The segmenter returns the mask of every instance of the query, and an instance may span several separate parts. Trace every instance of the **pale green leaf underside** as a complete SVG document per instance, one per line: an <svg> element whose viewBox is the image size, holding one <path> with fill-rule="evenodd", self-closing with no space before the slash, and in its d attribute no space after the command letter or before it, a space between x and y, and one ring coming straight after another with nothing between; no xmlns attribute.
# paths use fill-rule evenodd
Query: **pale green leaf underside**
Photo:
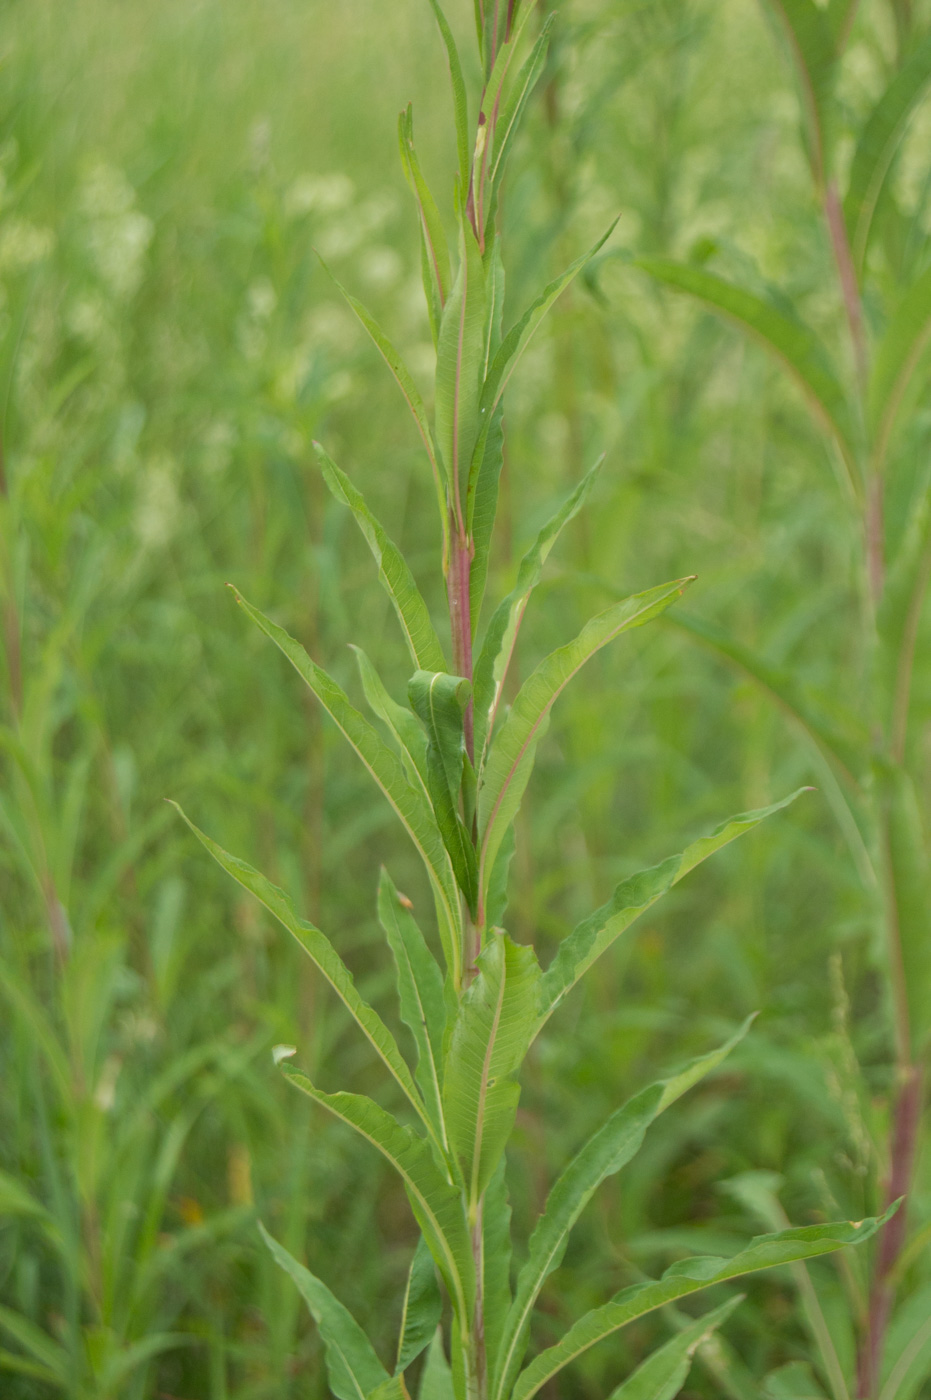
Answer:
<svg viewBox="0 0 931 1400"><path fill-rule="evenodd" d="M441 1320L442 1299L436 1278L435 1264L424 1237L420 1236L412 1261L404 1297L396 1373L402 1373L429 1345Z"/></svg>

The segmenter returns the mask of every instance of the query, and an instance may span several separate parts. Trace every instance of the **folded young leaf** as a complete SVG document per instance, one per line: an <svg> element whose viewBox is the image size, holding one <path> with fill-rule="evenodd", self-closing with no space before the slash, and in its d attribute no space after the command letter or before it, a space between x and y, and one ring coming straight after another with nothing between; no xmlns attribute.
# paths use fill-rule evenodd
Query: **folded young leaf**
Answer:
<svg viewBox="0 0 931 1400"><path fill-rule="evenodd" d="M446 670L446 661L426 605L404 557L367 506L362 495L319 444L314 445L327 485L335 498L350 508L378 566L380 581L388 594L399 621L414 665L425 670Z"/></svg>
<svg viewBox="0 0 931 1400"><path fill-rule="evenodd" d="M442 1298L437 1284L435 1263L425 1240L421 1235L415 1251L408 1277L403 1303L400 1341L395 1371L396 1375L403 1373L431 1342L436 1333L442 1315Z"/></svg>
<svg viewBox="0 0 931 1400"><path fill-rule="evenodd" d="M351 974L326 936L312 924L299 918L286 894L247 863L228 853L195 825L177 804L172 803L185 822L216 861L243 888L255 896L296 940L331 985L430 1132L436 1131L408 1067L391 1032L375 1011L359 994Z"/></svg>
<svg viewBox="0 0 931 1400"><path fill-rule="evenodd" d="M571 1327L559 1343L541 1353L520 1375L509 1400L530 1400L547 1380L591 1346L632 1321L679 1298L743 1275L830 1253L848 1245L859 1244L872 1237L899 1204L882 1216L857 1222L840 1222L787 1230L754 1238L747 1247L728 1259L706 1255L680 1261L668 1268L660 1280L634 1285L620 1292L612 1301L592 1311Z"/></svg>
<svg viewBox="0 0 931 1400"><path fill-rule="evenodd" d="M456 1400L451 1371L444 1351L442 1333L438 1328L431 1343L422 1375L417 1400Z"/></svg>
<svg viewBox="0 0 931 1400"><path fill-rule="evenodd" d="M893 159L900 146L902 133L911 114L931 80L931 36L926 36L896 73L873 109L862 130L852 159L844 208L852 256L858 272L862 272L874 216Z"/></svg>
<svg viewBox="0 0 931 1400"><path fill-rule="evenodd" d="M338 1400L366 1400L373 1391L389 1379L388 1373L379 1360L370 1342L355 1319L324 1283L302 1265L276 1240L272 1237L260 1222L259 1230L274 1259L296 1284L316 1323L324 1344L328 1380L331 1389Z"/></svg>
<svg viewBox="0 0 931 1400"><path fill-rule="evenodd" d="M768 302L702 268L656 258L638 258L635 265L667 285L690 294L751 332L786 366L799 384L820 422L832 432L851 471L853 459L850 413L847 398L832 368L826 349L816 334L800 321L788 317Z"/></svg>
<svg viewBox="0 0 931 1400"><path fill-rule="evenodd" d="M237 601L244 611L279 648L330 714L390 803L407 831L424 863L433 891L443 952L454 985L458 987L461 975L461 919L456 882L446 849L428 803L407 781L398 758L368 722L351 704L341 688L288 633L268 619L234 590Z"/></svg>
<svg viewBox="0 0 931 1400"><path fill-rule="evenodd" d="M473 841L459 813L459 801L466 758L463 723L465 710L471 696L471 684L463 678L442 673L419 670L409 681L408 692L411 707L423 724L427 737L427 769L428 789L436 819L460 887L474 918L477 904L477 860Z"/></svg>
<svg viewBox="0 0 931 1400"><path fill-rule="evenodd" d="M360 1095L343 1092L328 1094L317 1089L306 1075L295 1069L287 1068L282 1071L291 1083L342 1121L352 1126L385 1156L402 1178L416 1219L445 1284L460 1326L468 1333L475 1290L475 1269L460 1193L442 1174L428 1145L372 1100Z"/></svg>
<svg viewBox="0 0 931 1400"><path fill-rule="evenodd" d="M504 933L493 929L478 959L477 974L461 998L457 1018L452 1027L446 1061L443 1095L444 1111L450 1143L459 1160L471 1209L473 1213L499 1162L513 1124L520 1089L515 1076L525 1054L538 1012L540 971L536 956L531 947L515 944Z"/></svg>
<svg viewBox="0 0 931 1400"><path fill-rule="evenodd" d="M646 1359L626 1381L616 1388L608 1400L672 1400L678 1395L688 1376L694 1355L700 1346L722 1325L743 1299L743 1295L737 1295L694 1322Z"/></svg>
<svg viewBox="0 0 931 1400"><path fill-rule="evenodd" d="M524 683L503 726L494 740L482 774L478 800L478 820L480 844L480 886L483 899L493 865L505 831L515 817L532 770L537 743L545 730L553 703L571 679L592 655L620 635L643 625L662 612L681 595L690 580L686 577L620 601L589 621L574 640L550 654Z"/></svg>
<svg viewBox="0 0 931 1400"><path fill-rule="evenodd" d="M441 1096L443 1044L446 1020L442 975L409 909L402 901L387 871L382 867L378 895L378 917L386 935L396 964L401 1015L413 1035L418 1055L416 1078L423 1094L425 1104L444 1149L448 1148Z"/></svg>
<svg viewBox="0 0 931 1400"><path fill-rule="evenodd" d="M426 745L423 729L409 709L395 701L390 695L373 665L361 648L350 643L350 649L354 652L365 696L371 710L387 727L395 742L410 783L429 803Z"/></svg>
<svg viewBox="0 0 931 1400"><path fill-rule="evenodd" d="M527 603L541 576L543 567L562 530L576 515L585 503L603 461L603 455L585 475L580 483L560 505L542 528L521 562L515 587L498 607L489 622L475 667L474 682L474 721L475 749L481 770L481 760L493 727L506 677Z"/></svg>
<svg viewBox="0 0 931 1400"><path fill-rule="evenodd" d="M693 843L681 854L669 857L658 865L627 878L617 886L610 900L581 923L563 940L552 962L543 975L541 993L541 1027L568 992L621 933L688 873L712 854L794 801L805 789L801 789L769 807L737 815L727 820L708 836Z"/></svg>

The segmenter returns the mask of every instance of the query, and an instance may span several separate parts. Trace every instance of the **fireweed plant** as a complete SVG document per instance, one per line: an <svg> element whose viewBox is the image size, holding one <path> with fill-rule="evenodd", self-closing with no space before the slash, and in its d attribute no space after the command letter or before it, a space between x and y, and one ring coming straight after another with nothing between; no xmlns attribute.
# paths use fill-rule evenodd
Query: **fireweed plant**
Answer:
<svg viewBox="0 0 931 1400"><path fill-rule="evenodd" d="M516 585L479 630L503 454L503 394L526 345L557 296L599 251L608 234L548 286L505 333L504 271L496 218L508 153L545 62L552 20L535 29L537 6L477 0L475 18L483 81L476 121L470 126L467 86L452 31L436 0L430 0L449 57L457 150L455 258L415 152L410 108L400 116L400 155L419 212L423 278L437 356L433 417L387 336L352 296L343 294L380 351L404 396L422 441L438 501L451 647L448 655L409 567L347 475L317 446L327 487L356 517L397 615L413 668L404 703L391 695L366 655L356 649L361 684L374 724L296 641L237 593L242 610L280 648L340 729L396 813L421 857L432 894L441 964L415 917L412 903L381 870L377 912L396 970L400 1012L416 1052L413 1069L387 1024L359 995L349 972L326 935L299 916L283 891L193 827L214 858L292 934L344 1004L406 1103L405 1122L366 1096L322 1089L288 1062L296 1050L279 1046L275 1057L293 1086L355 1130L399 1172L420 1232L403 1300L398 1351L390 1371L331 1290L265 1232L268 1248L302 1293L323 1337L330 1387L339 1400L407 1396L407 1371L420 1357L419 1395L433 1400L527 1400L585 1350L638 1318L694 1293L751 1272L828 1253L872 1236L877 1220L811 1226L759 1236L731 1257L692 1257L677 1262L658 1279L633 1284L577 1321L560 1340L524 1364L534 1310L545 1281L561 1261L571 1229L599 1184L632 1160L653 1120L726 1057L749 1023L725 1044L648 1087L618 1108L581 1148L550 1190L519 1269L513 1267L505 1157L520 1094L518 1075L530 1046L586 972L631 924L699 863L793 799L734 817L684 851L620 883L607 902L568 934L545 970L532 947L513 942L503 927L516 817L554 702L587 660L608 643L664 613L691 580L677 579L615 603L539 664L507 706L503 697L523 615L548 555L592 488L596 465L546 523L519 567ZM672 1397L686 1381L692 1356L741 1300L731 1294L697 1319L677 1313L680 1331L619 1385L614 1397Z"/></svg>
<svg viewBox="0 0 931 1400"><path fill-rule="evenodd" d="M835 466L856 570L860 609L851 619L845 660L856 668L838 677L832 694L815 694L709 623L680 615L677 622L757 681L801 729L813 748L820 779L858 873L867 924L876 929L893 1066L883 1112L874 1124L873 1195L887 1204L912 1192L921 1130L931 1014L928 910L931 887L923 752L915 732L928 718L913 690L913 670L931 567L931 518L927 450L917 399L923 355L931 332L931 294L926 211L930 178L924 161L923 192L914 211L903 208L891 177L899 163L911 118L931 84L931 34L921 28L915 6L897 1L861 7L849 0L775 0L767 6L794 72L800 103L800 128L824 247L833 261L837 344L823 340L781 290L747 288L726 280L707 267L712 248L690 265L644 258L639 265L661 282L693 296L755 336L794 375ZM829 1335L822 1331L818 1358L836 1400L894 1399L928 1384L931 1329L928 1288L910 1298L903 1284L928 1238L928 1222L917 1220L901 1209L882 1229L866 1280L846 1276L849 1306L858 1336L856 1364L846 1376ZM865 119L852 120L844 104L842 78L855 21L873 50L881 52L884 86ZM859 1194L856 1184L837 1180L839 1196ZM853 147L846 178L844 153Z"/></svg>

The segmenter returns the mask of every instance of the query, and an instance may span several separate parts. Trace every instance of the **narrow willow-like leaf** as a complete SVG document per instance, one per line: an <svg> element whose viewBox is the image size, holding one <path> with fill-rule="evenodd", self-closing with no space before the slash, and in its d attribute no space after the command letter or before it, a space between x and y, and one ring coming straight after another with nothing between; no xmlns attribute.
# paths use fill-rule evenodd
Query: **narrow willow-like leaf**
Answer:
<svg viewBox="0 0 931 1400"><path fill-rule="evenodd" d="M413 1035L418 1057L416 1077L437 1132L445 1149L447 1142L441 1097L443 1041L446 1019L442 975L409 908L402 900L386 870L382 867L378 895L378 917L387 937L396 966L401 1016Z"/></svg>
<svg viewBox="0 0 931 1400"><path fill-rule="evenodd" d="M333 1115L354 1128L384 1155L402 1178L416 1219L444 1281L461 1327L468 1331L474 1297L475 1274L470 1242L459 1191L444 1179L427 1144L372 1100L360 1095L342 1092L327 1094L317 1089L306 1075L295 1069L284 1069L285 1077L305 1094L329 1110Z"/></svg>
<svg viewBox="0 0 931 1400"><path fill-rule="evenodd" d="M782 22L792 53L801 89L812 166L817 180L823 180L825 169L825 108L830 92L836 56L834 36L824 10L811 0L770 0L770 4Z"/></svg>
<svg viewBox="0 0 931 1400"><path fill-rule="evenodd" d="M453 96L458 158L459 186L463 194L468 187L470 154L468 128L468 98L458 50L450 27L438 0L429 0L439 28L447 53Z"/></svg>
<svg viewBox="0 0 931 1400"><path fill-rule="evenodd" d="M485 451L485 440L490 430L496 410L509 380L530 340L549 310L563 291L600 250L615 228L616 220L598 241L558 277L551 281L505 336L495 356L484 383L479 411L481 424L469 471L469 483L467 496L468 508L467 520L471 527L476 510L479 478Z"/></svg>
<svg viewBox="0 0 931 1400"><path fill-rule="evenodd" d="M610 1302L592 1311L572 1326L559 1343L541 1353L520 1375L510 1400L530 1400L547 1380L594 1344L640 1317L679 1298L743 1275L830 1253L849 1245L859 1244L871 1238L892 1212L858 1222L842 1222L791 1229L754 1238L747 1247L730 1258L700 1256L680 1261L671 1266L659 1280L635 1285L622 1291Z"/></svg>
<svg viewBox="0 0 931 1400"><path fill-rule="evenodd" d="M285 630L273 623L236 592L237 601L246 613L279 648L330 714L387 798L410 836L424 863L433 889L443 950L454 985L458 986L461 974L460 940L461 934L458 894L449 858L429 805L406 779L399 760L368 722L351 704L339 686Z"/></svg>
<svg viewBox="0 0 931 1400"><path fill-rule="evenodd" d="M324 1344L328 1379L331 1389L338 1400L367 1400L369 1394L389 1378L364 1332L349 1312L324 1283L296 1260L279 1242L272 1237L260 1222L259 1229L266 1244L276 1262L296 1284L316 1323Z"/></svg>
<svg viewBox="0 0 931 1400"><path fill-rule="evenodd" d="M412 108L409 104L399 117L399 142L403 167L409 185L417 203L420 218L425 292L435 344L442 313L450 285L449 254L445 233L435 201L422 173L414 145Z"/></svg>
<svg viewBox="0 0 931 1400"><path fill-rule="evenodd" d="M488 169L488 182L491 192L485 227L489 230L496 211L498 193L507 159L524 112L545 65L555 15L550 15L546 20L536 41L516 80L501 105L495 128L495 142Z"/></svg>
<svg viewBox="0 0 931 1400"><path fill-rule="evenodd" d="M921 42L895 75L873 109L862 131L852 159L844 210L854 263L858 270L862 271L874 216L892 161L899 146L905 125L931 79L931 35Z"/></svg>
<svg viewBox="0 0 931 1400"><path fill-rule="evenodd" d="M474 917L477 906L477 859L473 842L458 810L466 756L463 723L465 709L471 695L471 685L465 678L420 670L410 680L408 690L411 707L423 724L427 735L427 766L428 788L437 822L459 884Z"/></svg>
<svg viewBox="0 0 931 1400"><path fill-rule="evenodd" d="M504 458L504 437L503 404L499 402L492 415L488 430L480 429L481 457L469 502L471 513L469 528L474 552L470 573L469 598L473 640L477 634L484 596L490 557L491 543L497 510L500 479Z"/></svg>
<svg viewBox="0 0 931 1400"><path fill-rule="evenodd" d="M515 587L496 609L489 622L475 667L474 684L474 718L475 748L480 760L491 732L527 603L541 576L543 567L562 530L576 515L586 500L603 461L602 456L544 525L521 562Z"/></svg>
<svg viewBox="0 0 931 1400"><path fill-rule="evenodd" d="M444 309L437 346L435 417L438 443L449 474L453 503L457 511L460 507L462 478L467 471L478 431L486 313L485 276L481 255L469 222L463 217L460 227L458 275Z"/></svg>
<svg viewBox="0 0 931 1400"><path fill-rule="evenodd" d="M737 1295L697 1320L646 1359L626 1381L616 1388L608 1400L674 1400L681 1390L688 1376L694 1355L700 1346L720 1327L743 1300L743 1295Z"/></svg>
<svg viewBox="0 0 931 1400"><path fill-rule="evenodd" d="M875 444L875 456L878 466L883 464L892 430L903 396L920 357L931 335L931 268L928 268L912 285L901 299L877 350L869 386L868 401L869 420Z"/></svg>
<svg viewBox="0 0 931 1400"><path fill-rule="evenodd" d="M405 559L366 504L363 496L319 444L314 444L327 485L336 499L350 508L378 566L380 581L388 594L399 621L414 665L425 670L446 670L446 661L426 605Z"/></svg>
<svg viewBox="0 0 931 1400"><path fill-rule="evenodd" d="M506 1177L506 1159L503 1155L487 1187L483 1202L483 1301L485 1317L485 1343L488 1374L493 1376L506 1319L512 1303L511 1274L512 1251L511 1232L511 1210Z"/></svg>
<svg viewBox="0 0 931 1400"><path fill-rule="evenodd" d="M409 709L395 701L390 695L373 665L361 648L349 644L355 655L366 700L373 712L385 725L394 739L411 785L429 801L426 748L426 740L423 729Z"/></svg>
<svg viewBox="0 0 931 1400"><path fill-rule="evenodd" d="M541 1024L545 1021L567 993L618 936L675 884L705 859L795 800L805 789L800 789L778 803L730 818L708 836L693 843L683 852L621 882L608 902L579 924L563 941L542 979Z"/></svg>
<svg viewBox="0 0 931 1400"><path fill-rule="evenodd" d="M532 768L536 747L556 698L587 660L616 637L650 621L679 597L691 579L680 579L621 601L589 621L574 640L550 654L523 684L505 721L493 743L482 776L478 805L478 820L481 845L480 876L483 897L504 832L516 814Z"/></svg>
<svg viewBox="0 0 931 1400"><path fill-rule="evenodd" d="M595 1191L607 1177L620 1171L638 1152L650 1124L675 1101L720 1064L746 1034L752 1021L751 1016L727 1042L708 1054L692 1060L675 1074L645 1089L616 1111L582 1148L554 1185L531 1238L528 1258L519 1276L514 1302L505 1321L501 1349L492 1396L508 1396L525 1351L532 1310L547 1277L557 1268L564 1254L570 1232Z"/></svg>
<svg viewBox="0 0 931 1400"><path fill-rule="evenodd" d="M849 408L846 396L834 372L824 346L812 330L796 319L792 319L763 299L701 268L656 258L639 258L635 264L664 284L690 294L752 333L786 366L798 383L818 418L834 436L849 466L853 460Z"/></svg>
<svg viewBox="0 0 931 1400"><path fill-rule="evenodd" d="M437 1284L434 1260L423 1236L421 1235L412 1261L404 1296L398 1355L395 1370L397 1374L402 1373L427 1347L435 1335L442 1315L442 1298Z"/></svg>
<svg viewBox="0 0 931 1400"><path fill-rule="evenodd" d="M417 1400L456 1400L451 1370L444 1351L442 1333L438 1328L430 1346L421 1379Z"/></svg>
<svg viewBox="0 0 931 1400"><path fill-rule="evenodd" d="M247 863L228 853L195 825L177 804L172 803L185 822L216 861L240 886L256 897L295 939L333 988L379 1057L386 1066L425 1125L434 1131L410 1071L391 1032L375 1011L360 995L351 974L326 936L312 924L299 918L286 894Z"/></svg>
<svg viewBox="0 0 931 1400"><path fill-rule="evenodd" d="M538 1010L540 972L534 949L513 943L507 935L494 929L477 961L477 974L462 996L447 1051L443 1098L449 1141L460 1164L473 1212L500 1160L514 1121L520 1089L515 1077L528 1046Z"/></svg>

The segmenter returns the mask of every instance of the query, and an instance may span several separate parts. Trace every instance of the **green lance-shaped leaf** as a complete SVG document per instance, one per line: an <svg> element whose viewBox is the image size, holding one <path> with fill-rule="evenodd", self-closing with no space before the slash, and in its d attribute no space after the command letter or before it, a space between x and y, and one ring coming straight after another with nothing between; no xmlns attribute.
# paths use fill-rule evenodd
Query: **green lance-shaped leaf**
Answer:
<svg viewBox="0 0 931 1400"><path fill-rule="evenodd" d="M446 471L438 452L423 399L399 353L385 333L363 305L336 278L321 258L321 264L331 281L353 311L379 351L397 383L413 417L431 466L441 520L445 549L448 554L448 524L446 504Z"/></svg>
<svg viewBox="0 0 931 1400"><path fill-rule="evenodd" d="M362 495L319 444L314 444L325 480L334 497L350 508L378 566L379 578L389 597L397 615L414 665L427 670L445 669L446 661L426 605L405 559L366 504Z"/></svg>
<svg viewBox="0 0 931 1400"><path fill-rule="evenodd" d="M52 1386L66 1388L73 1380L73 1363L70 1353L45 1331L18 1312L0 1305L0 1331L10 1336L27 1356L0 1351L0 1369L11 1370L43 1381Z"/></svg>
<svg viewBox="0 0 931 1400"><path fill-rule="evenodd" d="M688 1258L672 1265L659 1280L638 1284L621 1291L611 1302L593 1310L572 1326L559 1343L538 1355L518 1378L510 1400L530 1400L548 1379L600 1340L642 1316L680 1298L743 1275L815 1257L870 1239L892 1212L882 1217L791 1229L754 1238L748 1246L730 1258L707 1256Z"/></svg>
<svg viewBox="0 0 931 1400"><path fill-rule="evenodd" d="M312 924L298 917L290 900L284 892L247 863L230 854L192 823L180 807L172 803L183 819L215 860L239 885L257 898L295 939L327 980L400 1087L420 1118L431 1131L435 1131L409 1069L391 1032L375 1011L360 995L351 974L326 936Z"/></svg>
<svg viewBox="0 0 931 1400"><path fill-rule="evenodd" d="M834 35L824 10L812 0L769 0L772 8L780 19L790 46L801 90L807 136L812 167L819 182L823 179L826 165L825 140L825 111L831 88L834 68L837 56Z"/></svg>
<svg viewBox="0 0 931 1400"><path fill-rule="evenodd" d="M876 208L905 126L931 79L931 36L927 36L917 47L893 78L873 109L862 131L852 160L844 209L853 260L858 270L862 270Z"/></svg>
<svg viewBox="0 0 931 1400"><path fill-rule="evenodd" d="M683 852L620 882L609 901L578 925L562 942L552 962L543 974L541 1002L541 1026L568 992L602 954L639 916L700 863L738 837L751 830L769 816L787 806L807 789L803 788L771 806L731 817L708 836L695 841Z"/></svg>
<svg viewBox="0 0 931 1400"><path fill-rule="evenodd" d="M428 1351L418 1393L418 1400L456 1400L451 1370L443 1346L442 1332L438 1328Z"/></svg>
<svg viewBox="0 0 931 1400"><path fill-rule="evenodd" d="M295 1069L284 1069L285 1077L299 1089L357 1131L382 1153L402 1178L416 1219L445 1284L460 1326L468 1332L475 1289L474 1263L460 1193L442 1174L428 1145L377 1104L364 1096L343 1092L328 1094L317 1089L306 1075Z"/></svg>
<svg viewBox="0 0 931 1400"><path fill-rule="evenodd" d="M470 156L468 128L468 98L460 59L453 34L438 0L429 0L439 28L447 53L453 96L457 144L459 187L464 197L468 185Z"/></svg>
<svg viewBox="0 0 931 1400"><path fill-rule="evenodd" d="M499 1162L512 1128L520 1090L515 1076L525 1055L538 1010L540 971L533 948L513 943L506 934L494 929L477 961L477 975L463 994L450 1037L446 1060L443 1098L448 1135L462 1171L473 1213Z"/></svg>
<svg viewBox="0 0 931 1400"><path fill-rule="evenodd" d="M470 611L473 641L478 631L490 559L491 543L497 511L500 478L504 460L504 414L503 405L500 401L492 414L488 431L481 430L482 458L475 480L475 488L469 502L471 513L469 528L472 540L473 554L469 583Z"/></svg>
<svg viewBox="0 0 931 1400"><path fill-rule="evenodd" d="M850 414L846 396L832 368L825 348L814 332L800 321L789 317L765 300L701 268L656 258L640 258L635 264L666 285L690 294L752 333L787 367L800 386L817 418L835 437L849 469L853 470L853 456L850 444Z"/></svg>
<svg viewBox="0 0 931 1400"><path fill-rule="evenodd" d="M236 592L237 601L249 617L277 645L327 710L387 798L410 836L424 863L433 890L443 951L454 985L458 986L461 975L461 933L459 903L454 876L443 841L427 802L407 781L397 757L368 722L350 703L347 696L333 679L309 657L303 647Z"/></svg>
<svg viewBox="0 0 931 1400"><path fill-rule="evenodd" d="M512 1247L511 1234L511 1210L506 1177L506 1159L503 1154L484 1194L482 1214L483 1252L483 1272L482 1291L485 1320L485 1341L488 1375L493 1375L506 1320L512 1301L511 1278Z"/></svg>
<svg viewBox="0 0 931 1400"><path fill-rule="evenodd" d="M442 1298L437 1284L435 1264L425 1239L421 1235L412 1261L404 1296L400 1340L395 1372L399 1375L421 1354L435 1336L442 1315Z"/></svg>
<svg viewBox="0 0 931 1400"><path fill-rule="evenodd" d="M360 647L350 644L350 649L354 652L365 696L371 710L385 725L394 740L411 785L429 801L427 763L427 745L423 729L409 709L395 701L390 695L370 660Z"/></svg>
<svg viewBox="0 0 931 1400"><path fill-rule="evenodd" d="M685 1329L646 1359L610 1396L608 1400L674 1400L681 1390L688 1376L694 1355L701 1345L720 1327L743 1300L743 1295L737 1295L689 1325Z"/></svg>
<svg viewBox="0 0 931 1400"><path fill-rule="evenodd" d="M643 1090L616 1111L579 1152L554 1185L530 1241L528 1258L518 1278L514 1302L506 1318L492 1396L505 1397L510 1393L525 1350L533 1307L546 1280L562 1260L571 1230L597 1188L609 1176L621 1170L637 1154L652 1121L708 1073L715 1069L748 1032L751 1016L727 1042L710 1053L695 1059L671 1076Z"/></svg>
<svg viewBox="0 0 931 1400"><path fill-rule="evenodd" d="M490 231L497 205L497 199L507 159L526 107L541 75L545 64L555 15L550 15L546 20L528 58L501 104L497 120L494 126L494 145L488 164L487 183L490 189L486 219L486 238ZM527 14L533 8L527 6Z"/></svg>
<svg viewBox="0 0 931 1400"><path fill-rule="evenodd" d="M931 865L928 836L922 802L912 776L901 766L876 760L874 764L874 790L885 812L888 829L889 866L894 892L895 910L901 953L901 992L907 1003L912 1055L917 1058L924 1054L931 1025L931 915L927 895ZM905 1053L906 1047L900 1045L900 1053Z"/></svg>
<svg viewBox="0 0 931 1400"><path fill-rule="evenodd" d="M622 600L589 621L574 640L550 654L521 687L507 718L494 741L484 768L478 802L479 835L481 844L480 875L483 896L506 828L515 816L532 769L537 742L545 730L553 703L568 683L591 656L619 635L647 623L677 599L691 580L686 577Z"/></svg>
<svg viewBox="0 0 931 1400"><path fill-rule="evenodd" d="M931 267L915 281L902 298L877 349L868 392L868 416L877 464L881 466L885 459L889 440L902 398L931 333Z"/></svg>
<svg viewBox="0 0 931 1400"><path fill-rule="evenodd" d="M409 185L417 203L420 221L423 281L434 340L436 342L443 307L450 287L449 254L445 233L435 201L422 173L414 145L412 108L409 104L399 117L399 143L403 168Z"/></svg>
<svg viewBox="0 0 931 1400"><path fill-rule="evenodd" d="M580 510L590 491L603 460L602 456L544 525L521 562L515 587L496 609L489 622L475 667L474 686L474 717L475 749L480 760L493 727L505 681L528 600L540 579L543 567L562 530Z"/></svg>
<svg viewBox="0 0 931 1400"><path fill-rule="evenodd" d="M477 858L473 842L460 815L458 807L466 755L463 726L464 713L471 694L471 685L466 679L442 673L419 670L410 680L408 690L411 706L424 726L427 736L427 765L428 787L436 819L460 887L474 917L477 907Z"/></svg>
<svg viewBox="0 0 931 1400"><path fill-rule="evenodd" d="M324 1343L327 1372L330 1388L339 1400L366 1400L371 1392L388 1380L388 1374L360 1326L324 1283L299 1262L259 1223L260 1232L275 1261L293 1280L312 1314Z"/></svg>
<svg viewBox="0 0 931 1400"><path fill-rule="evenodd" d="M407 904L403 901L386 870L382 867L378 893L378 917L387 937L396 966L401 1016L413 1035L418 1057L416 1076L428 1111L444 1148L448 1146L441 1099L443 1043L446 1021L442 975Z"/></svg>
<svg viewBox="0 0 931 1400"><path fill-rule="evenodd" d="M461 507L461 482L467 472L478 431L486 313L485 276L481 254L468 220L464 216L460 222L458 275L444 309L438 338L435 398L435 416L438 444L449 474L452 503L457 513Z"/></svg>

